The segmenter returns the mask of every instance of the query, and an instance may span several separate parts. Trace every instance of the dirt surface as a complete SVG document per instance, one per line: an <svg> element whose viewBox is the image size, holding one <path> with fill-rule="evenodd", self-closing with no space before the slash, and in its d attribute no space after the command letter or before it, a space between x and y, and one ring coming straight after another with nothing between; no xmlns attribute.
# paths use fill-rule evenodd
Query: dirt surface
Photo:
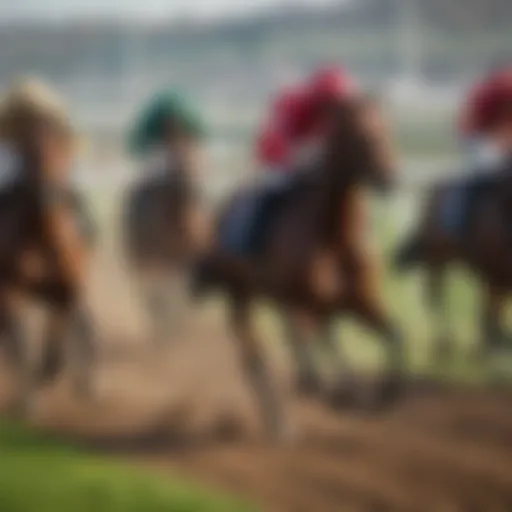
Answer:
<svg viewBox="0 0 512 512"><path fill-rule="evenodd" d="M265 445L247 388L239 372L236 359L227 337L208 338L204 335L162 350L134 344L129 352L113 351L104 355L95 379L96 400L82 404L73 399L66 380L42 393L35 419L36 424L51 428L95 450L99 450L165 471L178 471L208 484L252 498L266 510L282 512L315 511L406 511L512 511L512 393L501 391L479 391L436 389L432 387L411 389L408 398L392 410L377 414L333 410L321 405L293 403L292 412L297 421L299 436L293 445L278 448ZM5 405L10 393L8 372L3 371L2 400Z"/></svg>
<svg viewBox="0 0 512 512"><path fill-rule="evenodd" d="M90 448L165 472L177 471L205 483L253 499L264 511L287 512L394 511L479 512L512 510L512 391L459 390L412 386L408 397L394 409L378 414L333 410L326 406L289 399L291 411L297 422L298 439L286 448L265 445L251 395L239 367L234 347L217 314L204 319L191 312L185 335L179 335L162 348L146 338L146 328L129 282L110 245L116 239L107 239L106 249L98 255L91 282L91 300L100 323L102 353L94 377L95 399L84 403L74 399L65 379L41 393L32 422L57 431ZM0 405L7 406L14 382L0 352ZM275 370L285 384L290 378L278 357Z"/></svg>

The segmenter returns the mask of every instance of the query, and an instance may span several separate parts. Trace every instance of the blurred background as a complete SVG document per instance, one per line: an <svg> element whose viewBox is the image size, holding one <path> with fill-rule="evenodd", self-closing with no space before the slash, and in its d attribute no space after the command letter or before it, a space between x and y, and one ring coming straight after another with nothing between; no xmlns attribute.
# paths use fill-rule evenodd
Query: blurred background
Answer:
<svg viewBox="0 0 512 512"><path fill-rule="evenodd" d="M512 4L507 0L256 0L240 2L236 0L148 0L141 2L130 0L73 0L21 0L2 7L0 34L0 87L21 74L37 74L49 80L65 94L81 126L100 151L110 154L120 153L121 136L141 101L163 86L175 85L184 89L199 103L212 129L212 144L218 152L246 149L259 120L264 114L267 99L279 86L303 76L323 62L343 63L370 88L378 90L390 106L403 150L412 157L449 156L454 150L452 118L467 84L495 63L511 55Z"/></svg>

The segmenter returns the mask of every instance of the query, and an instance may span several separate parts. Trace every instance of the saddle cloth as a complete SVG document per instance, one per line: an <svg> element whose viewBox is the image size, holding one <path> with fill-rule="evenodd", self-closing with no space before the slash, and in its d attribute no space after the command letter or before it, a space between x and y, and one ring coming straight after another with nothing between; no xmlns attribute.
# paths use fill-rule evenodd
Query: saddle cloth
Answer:
<svg viewBox="0 0 512 512"><path fill-rule="evenodd" d="M264 250L273 225L283 209L290 194L291 184L287 182L283 182L276 186L261 185L244 191L237 196L226 213L221 223L219 233L219 239L221 247L228 252L247 257L256 257L262 254Z"/></svg>

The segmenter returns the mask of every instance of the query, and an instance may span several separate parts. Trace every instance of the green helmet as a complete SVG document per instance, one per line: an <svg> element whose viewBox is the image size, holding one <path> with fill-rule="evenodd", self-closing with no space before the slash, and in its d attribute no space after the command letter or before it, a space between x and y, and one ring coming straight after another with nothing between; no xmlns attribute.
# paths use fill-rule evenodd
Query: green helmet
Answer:
<svg viewBox="0 0 512 512"><path fill-rule="evenodd" d="M165 131L169 125L173 126L177 133L200 139L206 135L206 130L202 118L186 97L176 90L169 90L158 94L149 101L139 116L129 136L129 147L132 152L143 153L162 142L165 136Z"/></svg>

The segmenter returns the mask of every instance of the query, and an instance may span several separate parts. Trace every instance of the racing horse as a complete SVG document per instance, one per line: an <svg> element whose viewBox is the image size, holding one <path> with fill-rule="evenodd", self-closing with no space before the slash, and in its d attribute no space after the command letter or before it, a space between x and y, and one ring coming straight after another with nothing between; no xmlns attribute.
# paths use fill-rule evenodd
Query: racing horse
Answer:
<svg viewBox="0 0 512 512"><path fill-rule="evenodd" d="M423 267L426 272L426 301L431 310L437 330L433 345L435 359L445 361L454 355L453 338L450 334L449 316L446 307L446 272L455 264L462 265L475 274L481 284L480 329L480 342L477 349L478 357L485 357L504 347L506 339L503 323L505 305L512 286L511 244L509 223L512 213L512 181L510 177L512 164L510 159L499 174L482 176L477 180L465 186L469 205L465 208L465 226L456 233L448 233L443 225L441 213L451 196L450 191L454 183L441 183L433 187L428 195L418 224L398 249L395 257L397 269L403 271L416 267Z"/></svg>
<svg viewBox="0 0 512 512"><path fill-rule="evenodd" d="M154 329L155 339L159 342L178 332L182 322L185 304L185 280L198 255L207 244L208 232L203 202L201 201L190 169L194 166L185 159L174 158L172 163L168 162L162 163L159 172L153 172L130 187L123 203L122 228L125 253L129 265L141 288Z"/></svg>
<svg viewBox="0 0 512 512"><path fill-rule="evenodd" d="M403 344L401 335L386 311L380 288L381 281L378 259L368 246L367 216L369 212L366 191L370 183L385 189L395 181L395 159L391 139L380 109L373 99L365 97L341 103L330 112L332 117L323 154L313 171L305 175L283 197L278 211L268 225L263 252L256 258L230 251L222 241L222 233L243 198L233 198L219 216L214 245L200 267L196 291L199 296L219 287L227 293L230 324L237 340L244 371L255 392L267 434L273 440L278 441L287 437L293 424L268 368L251 319L253 301L259 297L273 299L295 325L292 341L298 372L298 380L311 389L323 387L323 376L310 353L311 336L320 334L333 318L343 313L353 313L388 342L389 370L381 390L387 398L397 397L401 386L403 370ZM336 340L331 338L332 359L336 360L340 384L346 385L346 363L337 351Z"/></svg>
<svg viewBox="0 0 512 512"><path fill-rule="evenodd" d="M3 343L12 362L19 372L20 384L15 403L16 410L21 413L29 412L37 389L43 385L54 381L63 371L67 336L73 335L76 341L74 345L76 362L75 383L80 393L88 393L94 353L92 322L82 298L92 246L92 225L80 196L69 184L69 172L75 152L75 138L66 113L52 91L38 81L28 80L15 85L4 100L0 114L0 132L2 143L16 154L12 182L4 184L0 192L0 326ZM24 328L20 304L29 299L34 299L47 307L49 315L44 340L42 361L35 361Z"/></svg>

